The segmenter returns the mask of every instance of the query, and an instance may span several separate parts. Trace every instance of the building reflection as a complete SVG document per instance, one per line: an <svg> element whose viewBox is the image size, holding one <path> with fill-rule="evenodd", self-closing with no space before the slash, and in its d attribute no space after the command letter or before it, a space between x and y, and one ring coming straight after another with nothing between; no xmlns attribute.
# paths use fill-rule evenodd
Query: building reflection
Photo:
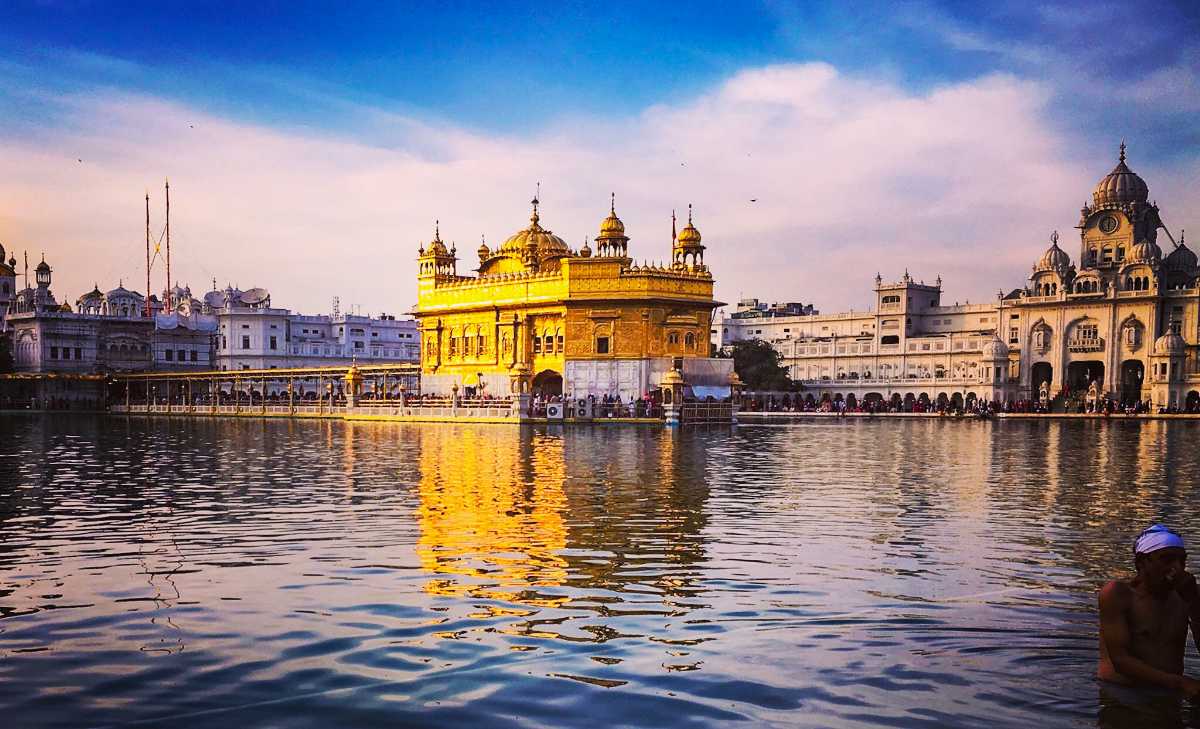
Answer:
<svg viewBox="0 0 1200 729"><path fill-rule="evenodd" d="M433 576L425 585L430 594L495 599L534 608L557 607L612 614L635 610L665 614L688 608L680 602L696 593L696 572L705 555L701 534L706 522L705 444L702 436L635 429L529 429L450 427L419 428L419 490L417 552L421 566Z"/></svg>

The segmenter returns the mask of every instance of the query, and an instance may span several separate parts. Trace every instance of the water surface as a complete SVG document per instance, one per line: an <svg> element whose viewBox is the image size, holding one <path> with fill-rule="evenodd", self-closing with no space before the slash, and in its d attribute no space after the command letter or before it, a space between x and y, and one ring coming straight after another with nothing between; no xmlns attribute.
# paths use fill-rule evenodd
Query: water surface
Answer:
<svg viewBox="0 0 1200 729"><path fill-rule="evenodd" d="M1095 595L1104 578L1131 570L1131 538L1152 521L1165 520L1200 540L1198 425L1180 422L950 422L905 419L670 431L646 428L576 428L9 415L0 418L0 712L20 726L681 726L1118 727L1199 725L1188 707L1163 699L1129 709L1104 698L1093 676L1097 657Z"/></svg>

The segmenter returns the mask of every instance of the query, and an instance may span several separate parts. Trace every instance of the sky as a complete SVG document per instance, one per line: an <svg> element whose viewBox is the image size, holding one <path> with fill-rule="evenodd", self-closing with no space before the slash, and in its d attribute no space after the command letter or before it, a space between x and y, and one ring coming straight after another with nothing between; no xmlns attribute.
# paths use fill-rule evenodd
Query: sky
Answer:
<svg viewBox="0 0 1200 729"><path fill-rule="evenodd" d="M268 288L275 305L306 313L328 313L336 296L343 311L404 314L415 306L416 251L437 226L460 251L459 273L470 273L481 238L493 247L528 224L529 202L540 182L541 222L575 248L597 233L613 192L636 260L669 261L671 213L692 207L722 302L743 298L810 303L826 313L871 306L874 277L944 280L943 301L981 301L1022 285L1056 229L1076 260L1078 211L1127 141L1129 165L1145 178L1173 236L1188 228L1200 239L1200 6L1193 2L1057 4L890 2L596 3L122 2L8 0L0 6L0 241L9 255L52 264L56 296L71 302L93 286L145 289L145 193L150 192L153 236L163 232L163 180L171 179L172 277L199 296L213 285ZM151 288L162 291L166 272L155 262Z"/></svg>

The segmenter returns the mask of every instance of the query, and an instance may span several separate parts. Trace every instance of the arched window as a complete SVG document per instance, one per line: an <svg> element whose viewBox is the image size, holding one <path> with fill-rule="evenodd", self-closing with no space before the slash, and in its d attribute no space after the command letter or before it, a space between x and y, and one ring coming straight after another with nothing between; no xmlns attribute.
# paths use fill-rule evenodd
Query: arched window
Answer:
<svg viewBox="0 0 1200 729"><path fill-rule="evenodd" d="M1127 290L1135 290L1135 280L1131 277L1127 276L1125 280L1125 284L1124 288Z"/></svg>
<svg viewBox="0 0 1200 729"><path fill-rule="evenodd" d="M533 354L541 354L541 336L535 333L532 343L533 345Z"/></svg>
<svg viewBox="0 0 1200 729"><path fill-rule="evenodd" d="M668 340L668 345L673 346L678 345L679 341L679 336L678 332L673 331L668 333L667 342Z"/></svg>
<svg viewBox="0 0 1200 729"><path fill-rule="evenodd" d="M546 354L554 353L555 349L555 343L554 336L548 333L544 335L544 350Z"/></svg>
<svg viewBox="0 0 1200 729"><path fill-rule="evenodd" d="M695 334L691 332L685 333L685 347L689 350L694 352L696 344Z"/></svg>
<svg viewBox="0 0 1200 729"><path fill-rule="evenodd" d="M559 330L556 335L556 345L558 353L564 352L564 336L561 332L561 330Z"/></svg>

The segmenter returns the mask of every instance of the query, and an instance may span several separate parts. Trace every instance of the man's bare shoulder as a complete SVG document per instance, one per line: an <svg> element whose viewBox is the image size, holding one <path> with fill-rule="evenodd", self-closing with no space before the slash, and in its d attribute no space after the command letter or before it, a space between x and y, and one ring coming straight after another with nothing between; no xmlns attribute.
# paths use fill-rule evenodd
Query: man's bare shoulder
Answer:
<svg viewBox="0 0 1200 729"><path fill-rule="evenodd" d="M1099 601L1103 604L1107 604L1115 606L1120 606L1129 604L1132 600L1134 596L1134 589L1130 583L1130 579L1116 579L1108 581L1101 590L1099 596Z"/></svg>

